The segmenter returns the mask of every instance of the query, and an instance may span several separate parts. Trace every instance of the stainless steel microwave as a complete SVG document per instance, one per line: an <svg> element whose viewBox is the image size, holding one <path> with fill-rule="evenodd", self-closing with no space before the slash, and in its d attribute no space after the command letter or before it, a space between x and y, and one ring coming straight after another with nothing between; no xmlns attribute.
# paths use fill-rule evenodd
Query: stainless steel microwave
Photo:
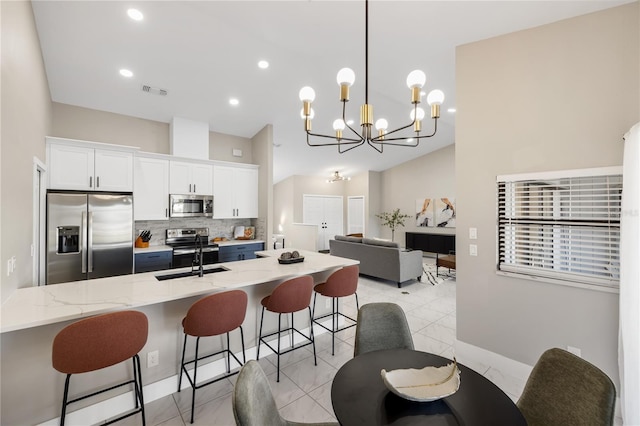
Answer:
<svg viewBox="0 0 640 426"><path fill-rule="evenodd" d="M170 207L170 217L213 217L213 196L205 195L179 194L172 194L169 201Z"/></svg>

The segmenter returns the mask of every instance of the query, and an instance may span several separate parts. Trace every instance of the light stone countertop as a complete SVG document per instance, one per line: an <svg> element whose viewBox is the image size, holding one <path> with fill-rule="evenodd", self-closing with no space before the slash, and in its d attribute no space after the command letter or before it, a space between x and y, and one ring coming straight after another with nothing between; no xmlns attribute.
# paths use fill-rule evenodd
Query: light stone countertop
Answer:
<svg viewBox="0 0 640 426"><path fill-rule="evenodd" d="M220 246L227 246L234 245L249 244L262 243L266 243L264 242L266 241L262 240L252 239L254 240L231 240L227 241L215 242Z"/></svg>
<svg viewBox="0 0 640 426"><path fill-rule="evenodd" d="M314 252L300 252L305 258L304 262L293 264L282 265L277 262L278 251L262 251L263 258L209 265L205 269L222 266L228 271L206 274L202 277L189 277L159 281L154 276L176 273L191 270L186 268L152 272L18 289L9 298L1 307L1 324L0 333L8 332L76 319L98 314L160 303L229 289L233 289L286 279L297 276L324 272L359 263L358 261Z"/></svg>
<svg viewBox="0 0 640 426"><path fill-rule="evenodd" d="M150 246L145 248L135 247L134 248L134 254L147 253L159 252L164 251L171 251L174 249L170 246L166 245L156 245L154 246Z"/></svg>

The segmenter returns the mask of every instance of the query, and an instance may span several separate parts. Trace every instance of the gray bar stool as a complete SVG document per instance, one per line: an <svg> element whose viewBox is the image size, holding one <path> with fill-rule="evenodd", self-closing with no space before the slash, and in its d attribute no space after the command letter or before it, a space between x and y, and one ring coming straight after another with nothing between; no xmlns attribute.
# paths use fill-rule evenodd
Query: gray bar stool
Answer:
<svg viewBox="0 0 640 426"><path fill-rule="evenodd" d="M60 424L64 426L67 406L71 404L113 389L130 384L134 384L135 410L104 423L110 424L141 412L142 416L142 424L146 425L139 353L146 343L148 334L148 321L146 315L137 311L121 311L101 315L81 320L67 326L58 333L54 339L52 347L52 365L58 371L66 375ZM103 388L87 395L68 400L69 387L71 375L99 370L125 361L132 358L133 368L133 378L122 383Z"/></svg>

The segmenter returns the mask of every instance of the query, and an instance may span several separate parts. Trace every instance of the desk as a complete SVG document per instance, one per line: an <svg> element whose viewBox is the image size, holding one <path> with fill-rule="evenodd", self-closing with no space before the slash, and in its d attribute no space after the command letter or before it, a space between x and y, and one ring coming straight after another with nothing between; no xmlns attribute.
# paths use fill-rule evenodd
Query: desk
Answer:
<svg viewBox="0 0 640 426"><path fill-rule="evenodd" d="M465 425L469 426L506 425L513 426L526 425L526 421L512 400L493 383L481 375L463 365L458 364L461 374L461 384L459 390L451 396L432 402L412 402L399 397L389 391L384 384L380 375L380 369L392 370L403 368L422 368L428 366L442 366L448 364L451 360L432 354L416 351L400 349L369 352L355 357L342 366L334 378L331 391L332 404L338 421L344 426L363 425Z"/></svg>

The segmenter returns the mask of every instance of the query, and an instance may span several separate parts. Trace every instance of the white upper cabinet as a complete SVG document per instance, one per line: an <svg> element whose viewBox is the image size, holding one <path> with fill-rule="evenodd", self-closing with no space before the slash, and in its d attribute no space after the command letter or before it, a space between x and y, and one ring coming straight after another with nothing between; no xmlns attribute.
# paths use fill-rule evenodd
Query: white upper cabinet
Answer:
<svg viewBox="0 0 640 426"><path fill-rule="evenodd" d="M134 173L134 220L167 220L169 217L168 211L169 189L169 160L141 156L137 155L135 159Z"/></svg>
<svg viewBox="0 0 640 426"><path fill-rule="evenodd" d="M258 169L254 167L223 165L215 165L214 166L214 177L213 181L214 187L214 218L254 218L258 217Z"/></svg>
<svg viewBox="0 0 640 426"><path fill-rule="evenodd" d="M194 163L183 161L172 161L170 163L170 188L169 190L171 194L192 194L211 195L213 192L213 166L209 164Z"/></svg>
<svg viewBox="0 0 640 426"><path fill-rule="evenodd" d="M70 144L62 143L56 143L57 138L47 138L48 161L49 167L49 189L96 191L133 192L133 152L122 146L123 150L98 148L86 143L82 146L76 141ZM107 144L92 144L96 146Z"/></svg>

